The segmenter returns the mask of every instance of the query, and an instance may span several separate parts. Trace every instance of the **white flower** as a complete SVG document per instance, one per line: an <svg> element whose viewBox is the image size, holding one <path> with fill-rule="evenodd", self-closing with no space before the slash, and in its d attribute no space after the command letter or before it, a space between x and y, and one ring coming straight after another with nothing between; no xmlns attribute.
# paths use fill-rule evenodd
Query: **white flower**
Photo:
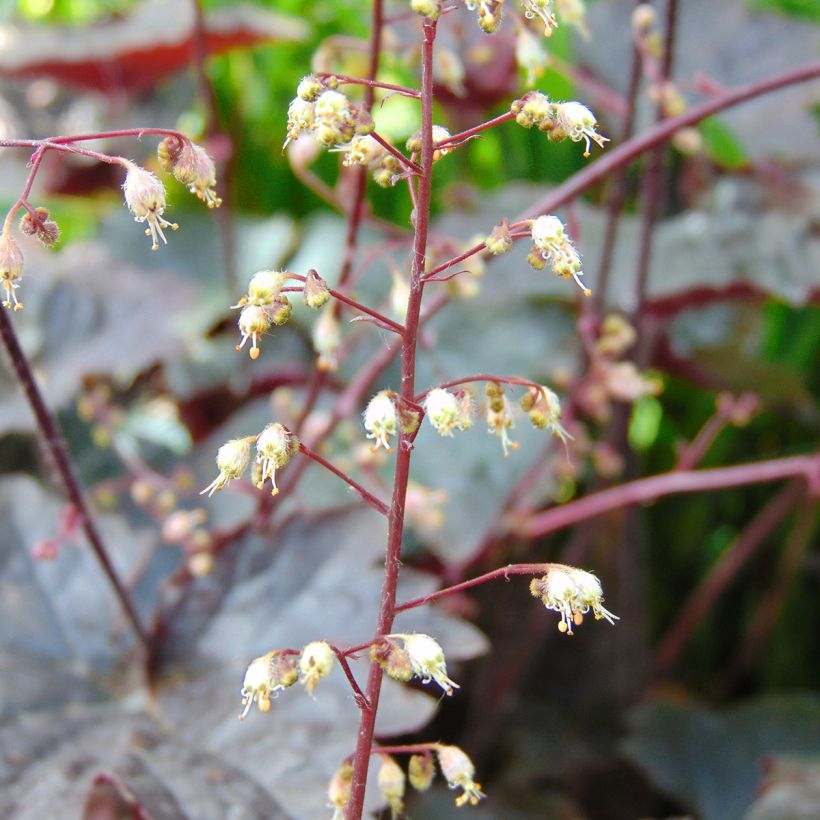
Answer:
<svg viewBox="0 0 820 820"><path fill-rule="evenodd" d="M432 680L441 687L445 694L451 695L454 688L461 688L447 676L446 664L443 650L436 640L426 634L418 633L396 633L386 636L389 639L398 639L402 641L406 652L411 664L413 674L421 679L423 683L428 683Z"/></svg>
<svg viewBox="0 0 820 820"><path fill-rule="evenodd" d="M22 275L24 261L23 256L18 244L8 231L4 231L0 237L0 285L5 291L5 298L2 302L2 307L13 308L16 312L24 306L18 301L15 291L19 286L19 280Z"/></svg>
<svg viewBox="0 0 820 820"><path fill-rule="evenodd" d="M326 641L315 641L308 644L303 648L299 661L300 683L305 686L308 693L312 695L315 688L320 680L328 676L334 664L335 654Z"/></svg>
<svg viewBox="0 0 820 820"><path fill-rule="evenodd" d="M317 361L317 366L321 371L332 372L338 368L338 361L337 352L341 342L341 331L334 304L328 304L320 313L312 328L312 340L314 349L318 356Z"/></svg>
<svg viewBox="0 0 820 820"><path fill-rule="evenodd" d="M570 139L576 142L585 141L584 157L588 157L590 153L590 141L593 141L601 147L609 140L601 135L596 131L597 121L591 110L579 102L573 102L558 103L554 105L555 115L557 125L560 130L566 132Z"/></svg>
<svg viewBox="0 0 820 820"><path fill-rule="evenodd" d="M175 223L170 223L162 217L166 206L166 195L164 185L154 174L129 161L125 161L127 174L123 189L126 203L137 222L148 222L146 234L152 238L152 250L157 250L159 246L158 239L162 239L163 243L168 244L162 229L168 227L175 231L179 226Z"/></svg>
<svg viewBox="0 0 820 820"><path fill-rule="evenodd" d="M544 258L550 263L553 273L566 279L572 278L587 296L592 295L590 291L581 280L583 273L580 255L567 234L563 224L560 219L553 215L541 215L531 222L531 234L535 247L542 253Z"/></svg>
<svg viewBox="0 0 820 820"><path fill-rule="evenodd" d="M457 397L445 389L435 388L428 393L424 401L424 406L427 417L439 435L452 437L454 429L458 427L459 415L459 403Z"/></svg>
<svg viewBox="0 0 820 820"><path fill-rule="evenodd" d="M209 497L229 484L231 480L238 478L245 472L250 460L250 447L255 438L254 436L230 440L221 446L217 452L216 463L220 473L215 480L199 494L207 493Z"/></svg>
<svg viewBox="0 0 820 820"><path fill-rule="evenodd" d="M456 799L456 805L461 806L469 802L471 805L475 805L485 796L481 790L481 786L474 781L475 769L471 760L459 747L450 745L437 744L435 748L443 775L451 789L459 788L463 789L463 794Z"/></svg>
<svg viewBox="0 0 820 820"><path fill-rule="evenodd" d="M297 674L295 661L280 651L274 650L253 660L246 671L241 692L244 709L239 719L244 719L255 701L260 711L267 712L270 708L270 696L292 685L296 682Z"/></svg>
<svg viewBox="0 0 820 820"><path fill-rule="evenodd" d="M387 438L396 434L398 426L397 412L394 401L389 391L380 391L370 401L364 413L364 426L367 432L367 437L372 439L376 442L372 448L374 451L380 447L384 447L389 453L392 449Z"/></svg>
<svg viewBox="0 0 820 820"><path fill-rule="evenodd" d="M238 321L238 326L242 336L240 344L235 347L240 351L251 338L251 346L249 350L250 359L256 360L260 354L260 350L258 346L259 337L270 329L273 319L268 308L256 305L248 305L242 309Z"/></svg>
<svg viewBox="0 0 820 820"><path fill-rule="evenodd" d="M272 304L279 297L286 278L285 273L271 270L261 270L254 274L249 281L246 303L251 305L264 306Z"/></svg>
<svg viewBox="0 0 820 820"><path fill-rule="evenodd" d="M282 424L274 423L266 426L256 441L257 461L261 466L261 475L257 485L260 490L264 484L265 480L270 479L272 484L272 495L276 495L279 491L276 485L275 478L276 470L285 467L298 447L298 442Z"/></svg>

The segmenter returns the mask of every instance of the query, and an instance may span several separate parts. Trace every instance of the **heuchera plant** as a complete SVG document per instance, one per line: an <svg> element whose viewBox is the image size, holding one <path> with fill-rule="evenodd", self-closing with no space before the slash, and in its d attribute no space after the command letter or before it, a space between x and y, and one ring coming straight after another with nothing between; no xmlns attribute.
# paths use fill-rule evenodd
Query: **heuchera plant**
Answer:
<svg viewBox="0 0 820 820"><path fill-rule="evenodd" d="M479 226L484 238L448 259L430 237L434 167L491 128L520 127L539 130L549 142L575 142L585 158L608 146L592 110L578 100L554 100L535 88L510 101L507 112L455 134L433 120L437 26L444 14L472 14L488 36L499 29L504 13L515 28L517 60L531 82L540 77L547 59L543 41L562 22L587 35L582 0L468 0L448 5L440 0L411 0L409 6L419 40L420 81L416 89L378 80L385 21L381 0L374 0L368 76L358 78L326 71L309 72L299 84L287 113L285 146L295 166L316 155L316 145L338 154L343 166L357 168L344 259L336 288L330 288L321 271L261 270L250 275L246 293L236 298L238 350L258 360L265 337L291 319L293 297L317 312L312 334L317 372L293 430L277 420L221 445L216 456L217 476L201 492L211 497L248 473L263 495L259 511L270 513L272 497L293 491L308 462L317 463L348 484L363 502L384 516L386 537L383 585L371 641L357 646L333 646L320 636L302 648L276 647L249 662L241 689L242 719L253 709L269 712L272 698L298 682L312 695L338 666L348 681L360 714L359 729L327 790L334 817L361 818L371 756L381 759L377 784L394 817L403 813L406 785L424 791L439 769L459 805L478 803L485 796L467 752L439 741L401 746L379 745L373 735L384 674L399 682L420 681L451 697L460 685L449 676L445 654L435 635L393 631L395 615L482 583L515 575L531 576L530 593L558 616L557 629L571 637L588 615L613 625L619 618L605 607L601 580L584 569L557 563L511 564L411 601L396 600L407 512L421 504L433 518L438 499L409 480L416 438L423 423L445 438L479 434L470 428L483 426L499 439L504 456L515 457L514 427L519 416L557 439L556 451L566 465L574 458L596 459L601 475L618 473L617 453L592 448L576 418L580 414L605 422L615 401L631 403L660 391L660 382L623 357L638 335L630 320L615 314L588 321L597 305L584 273L581 256L563 218L554 212L596 181L668 139L694 140L687 128L709 114L755 95L817 75L817 66L722 94L688 112L668 75L668 63L658 59L652 9L639 6L632 19L633 36L660 115L656 126L623 144L516 218L500 213L496 224ZM586 373L568 386L569 410L550 386L505 373L467 374L442 384L417 385L416 370L421 326L458 294L483 263L523 242L529 245L528 261L536 278L547 269L586 303L580 328L588 361ZM122 167L125 203L157 251L180 226L167 220L163 180L131 159L85 149L83 143L102 137L160 137L157 162L210 208L220 207L214 164L206 152L181 133L157 127L36 140L3 141L2 146L32 149L31 170L23 192L7 214L0 238L0 273L4 307L19 312L24 255L14 233L14 220L22 210L18 231L51 246L59 240L59 228L46 209L31 203L31 191L44 156L50 151L77 154ZM406 186L412 200L409 269L392 271L391 316L351 297L358 230L366 217L367 178L384 187ZM77 517L144 647L152 643L108 558L59 433L18 343L7 311L1 311L0 329L17 375L24 386ZM342 393L325 427L305 433L304 424L328 379L345 355L342 309L393 337ZM373 454L395 459L390 500L382 500L318 451L342 417L362 413L362 435ZM635 482L529 518L519 527L522 535L535 537L609 509L676 490ZM421 127L402 145L396 145L377 130L372 113L376 100L398 94L416 103ZM713 487L810 473L817 466L809 460L784 459L710 477ZM396 355L400 360L400 389L378 385L378 378ZM357 681L348 660L362 656L370 659L367 681ZM681 463L694 468L705 445L694 442ZM347 92L357 85L364 91L357 103Z"/></svg>

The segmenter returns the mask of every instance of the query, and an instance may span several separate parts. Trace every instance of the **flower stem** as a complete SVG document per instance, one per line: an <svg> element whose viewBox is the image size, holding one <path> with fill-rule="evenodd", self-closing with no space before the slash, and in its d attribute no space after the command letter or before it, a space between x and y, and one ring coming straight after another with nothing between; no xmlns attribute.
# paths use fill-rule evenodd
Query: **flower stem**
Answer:
<svg viewBox="0 0 820 820"><path fill-rule="evenodd" d="M51 456L69 501L80 514L82 527L92 551L106 576L138 639L146 652L150 652L150 640L140 621L129 594L111 562L108 552L93 520L90 509L86 501L78 478L75 473L66 442L59 430L34 377L30 364L19 344L13 325L6 310L0 310L0 334L17 378L21 385L34 415L43 441Z"/></svg>
<svg viewBox="0 0 820 820"><path fill-rule="evenodd" d="M412 402L414 393L416 354L423 287L422 278L425 264L430 217L433 153L432 127L433 91L433 49L436 32L436 22L426 19L423 25L421 95L421 174L418 178L417 198L415 212L415 233L411 264L410 289L401 353L401 398ZM396 593L400 562L406 496L412 447L412 443L403 433L399 438L389 523L384 577L374 640L390 632L395 617ZM350 799L346 811L346 820L359 820L362 816L368 769L383 673L380 665L373 663L370 667L366 694L370 708L361 712L356 750L354 756Z"/></svg>

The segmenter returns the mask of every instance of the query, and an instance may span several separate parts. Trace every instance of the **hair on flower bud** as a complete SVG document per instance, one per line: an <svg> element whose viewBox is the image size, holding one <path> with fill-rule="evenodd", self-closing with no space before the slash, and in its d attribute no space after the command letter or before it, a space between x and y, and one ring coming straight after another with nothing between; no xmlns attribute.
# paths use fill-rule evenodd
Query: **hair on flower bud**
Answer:
<svg viewBox="0 0 820 820"><path fill-rule="evenodd" d="M451 136L450 132L442 126L436 125L432 125L432 140L434 144L449 140ZM406 149L412 153L419 153L422 148L422 136L421 131L418 131L406 141ZM448 145L443 147L434 149L433 155L433 159L437 160L451 152L454 146Z"/></svg>
<svg viewBox="0 0 820 820"><path fill-rule="evenodd" d="M305 305L313 309L317 309L323 307L329 300L331 296L329 289L326 282L314 269L310 269L307 273L303 289L303 298Z"/></svg>
<svg viewBox="0 0 820 820"><path fill-rule="evenodd" d="M278 692L293 685L298 677L295 659L279 650L274 650L263 655L251 662L246 671L241 692L244 709L239 719L244 719L255 701L261 712L269 712L271 695L275 697Z"/></svg>
<svg viewBox="0 0 820 820"><path fill-rule="evenodd" d="M251 278L248 285L248 292L236 307L245 305L268 306L278 299L286 280L286 273L270 270L262 270L255 273Z"/></svg>
<svg viewBox="0 0 820 820"><path fill-rule="evenodd" d="M537 17L541 20L545 27L544 34L545 37L551 37L554 30L558 25L555 15L552 12L552 4L551 0L523 0L522 4L525 16L529 19L533 19Z"/></svg>
<svg viewBox="0 0 820 820"><path fill-rule="evenodd" d="M249 350L249 355L252 360L258 359L261 350L258 346L259 338L271 328L272 318L270 311L267 307L248 305L242 309L238 321L238 325L242 338L240 344L235 347L240 351L251 338L251 346Z"/></svg>
<svg viewBox="0 0 820 820"><path fill-rule="evenodd" d="M476 410L474 399L471 390L465 387L454 391L458 404L457 419L456 425L458 429L463 431L471 428L474 422Z"/></svg>
<svg viewBox="0 0 820 820"><path fill-rule="evenodd" d="M315 101L325 88L320 78L312 74L304 77L299 83L297 87L297 97L307 102L311 102Z"/></svg>
<svg viewBox="0 0 820 820"><path fill-rule="evenodd" d="M306 645L303 649L299 659L300 682L311 696L320 680L328 676L334 664L335 654L327 642L323 641L315 641Z"/></svg>
<svg viewBox="0 0 820 820"><path fill-rule="evenodd" d="M216 172L214 162L204 149L189 140L170 135L160 142L158 149L158 159L163 169L172 173L176 179L210 208L220 207L222 200L216 195Z"/></svg>
<svg viewBox="0 0 820 820"><path fill-rule="evenodd" d="M339 321L336 315L335 305L330 304L323 308L313 325L312 332L312 341L314 350L317 354L317 366L319 370L326 372L334 372L338 367L338 349L341 344L341 330Z"/></svg>
<svg viewBox="0 0 820 820"><path fill-rule="evenodd" d="M541 92L531 91L511 103L511 112L515 114L516 122L523 127L528 128L547 122L551 123L551 111L549 98Z"/></svg>
<svg viewBox="0 0 820 820"><path fill-rule="evenodd" d="M291 434L289 430L279 423L273 423L266 426L256 441L257 462L260 466L260 474L257 488L262 489L266 480L270 479L272 486L272 495L277 495L279 491L275 482L276 470L284 468L298 450L299 446L298 439Z"/></svg>
<svg viewBox="0 0 820 820"><path fill-rule="evenodd" d="M313 127L316 137L321 144L327 147L338 145L350 142L356 132L356 115L350 102L344 94L336 90L328 89L321 93L316 100L314 112L315 120Z"/></svg>
<svg viewBox="0 0 820 820"><path fill-rule="evenodd" d="M20 219L20 229L23 234L34 237L46 247L53 247L60 239L60 229L56 221L49 218L49 210L43 207L36 207L33 212L26 211Z"/></svg>
<svg viewBox="0 0 820 820"><path fill-rule="evenodd" d="M371 645L370 652L371 660L379 665L390 678L402 682L410 681L414 675L413 667L407 652L393 641L386 638L380 638Z"/></svg>
<svg viewBox="0 0 820 820"><path fill-rule="evenodd" d="M220 475L199 494L207 493L209 497L215 492L221 490L233 480L240 477L248 467L250 460L250 450L256 436L249 436L228 441L220 447L217 453L216 462Z"/></svg>
<svg viewBox="0 0 820 820"><path fill-rule="evenodd" d="M420 425L422 414L417 404L411 403L396 395L394 397L398 424L400 432L408 436L413 436L417 431Z"/></svg>
<svg viewBox="0 0 820 820"><path fill-rule="evenodd" d="M441 14L441 0L411 0L410 6L412 11L419 15L427 17L432 20L437 20Z"/></svg>
<svg viewBox="0 0 820 820"><path fill-rule="evenodd" d="M572 278L586 296L590 296L592 292L581 280L583 273L580 255L567 234L563 224L559 218L552 215L542 215L531 222L531 234L534 245L534 249L542 254L545 261L549 263L554 274L568 280ZM538 254L530 254L537 258Z"/></svg>
<svg viewBox="0 0 820 820"><path fill-rule="evenodd" d="M329 804L334 810L331 820L343 820L346 807L350 799L352 781L354 770L351 762L344 762L334 774L329 783L327 793Z"/></svg>
<svg viewBox="0 0 820 820"><path fill-rule="evenodd" d="M401 640L410 662L413 674L421 679L423 683L435 682L446 695L451 695L459 686L447 676L446 664L443 650L436 640L426 634L418 633L394 633L385 637L389 640Z"/></svg>
<svg viewBox="0 0 820 820"><path fill-rule="evenodd" d="M514 427L514 422L509 404L502 386L495 382L488 382L485 388L485 394L488 399L486 418L489 432L498 436L501 440L503 450L505 457L509 454L509 448L517 449L519 444L508 437L507 431Z"/></svg>
<svg viewBox="0 0 820 820"><path fill-rule="evenodd" d="M273 324L277 326L282 326L288 322L292 314L292 306L290 302L287 298L282 297L274 301L268 309Z"/></svg>
<svg viewBox="0 0 820 820"><path fill-rule="evenodd" d="M373 396L367 406L364 413L364 426L367 433L366 437L374 440L373 451L383 446L388 452L392 451L388 438L398 433L398 416L394 399L391 391L383 390Z"/></svg>
<svg viewBox="0 0 820 820"><path fill-rule="evenodd" d="M439 435L452 437L454 430L458 427L459 415L458 399L454 394L445 389L435 388L428 393L424 401L425 415Z"/></svg>
<svg viewBox="0 0 820 820"><path fill-rule="evenodd" d="M390 806L392 820L395 820L404 813L404 804L403 800L406 788L406 777L404 771L390 755L381 755L381 764L377 777L378 786Z"/></svg>
<svg viewBox="0 0 820 820"><path fill-rule="evenodd" d="M603 607L604 598L600 581L591 573L565 565L556 564L551 566L546 575L539 579L533 579L530 585L530 590L534 597L539 597L546 608L561 614L561 620L558 625L559 630L569 635L574 634L572 627L580 625L583 621L583 617L592 609L596 620L605 619L612 624L619 618Z"/></svg>
<svg viewBox="0 0 820 820"><path fill-rule="evenodd" d="M498 255L506 253L512 249L513 241L509 229L509 225L506 219L499 224L495 226L484 241L488 252L494 255Z"/></svg>
<svg viewBox="0 0 820 820"><path fill-rule="evenodd" d="M597 121L591 110L579 102L571 101L570 102L558 103L553 104L554 116L556 129L550 136L560 133L565 134L574 142L585 142L584 156L588 157L590 153L591 142L595 142L601 149L610 140L597 132Z"/></svg>
<svg viewBox="0 0 820 820"><path fill-rule="evenodd" d="M469 757L458 746L440 744L436 744L435 748L442 773L447 781L449 788L454 789L460 788L464 791L456 800L456 806L462 806L468 803L475 805L485 796L481 790L481 786L474 781L475 768Z"/></svg>
<svg viewBox="0 0 820 820"><path fill-rule="evenodd" d="M154 174L130 161L124 160L127 173L123 188L126 204L137 222L147 222L146 235L152 238L152 250L159 250L159 239L166 244L168 243L162 228L170 228L176 232L179 226L164 219L163 215L166 205L166 195L164 185Z"/></svg>
<svg viewBox="0 0 820 820"><path fill-rule="evenodd" d="M11 308L16 311L23 309L23 304L18 301L15 291L19 286L19 281L22 275L24 260L19 245L8 230L4 230L0 236L0 282L5 292L5 297L2 302L2 307Z"/></svg>
<svg viewBox="0 0 820 820"><path fill-rule="evenodd" d="M427 790L431 785L435 776L435 764L432 755L428 752L411 755L408 765L408 779L412 787L418 791L422 792Z"/></svg>

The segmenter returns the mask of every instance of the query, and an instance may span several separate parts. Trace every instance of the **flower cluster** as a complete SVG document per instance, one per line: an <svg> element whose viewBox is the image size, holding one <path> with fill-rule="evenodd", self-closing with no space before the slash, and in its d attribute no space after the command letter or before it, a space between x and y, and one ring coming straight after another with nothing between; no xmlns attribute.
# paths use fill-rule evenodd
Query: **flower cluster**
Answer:
<svg viewBox="0 0 820 820"><path fill-rule="evenodd" d="M515 115L516 122L526 128L538 127L541 131L545 132L550 140L556 142L570 139L574 142L585 142L584 157L590 156L591 141L602 147L609 140L597 131L597 121L590 109L578 102L551 102L546 95L538 91L531 91L511 104L511 110Z"/></svg>
<svg viewBox="0 0 820 820"><path fill-rule="evenodd" d="M275 482L276 470L285 467L299 448L299 441L289 430L279 423L271 423L261 433L228 441L219 448L216 459L219 474L216 479L201 492L210 496L244 474L250 464L251 448L256 444L256 454L254 482L259 489L263 488L265 481L270 480L272 485L272 494L276 495L279 491Z"/></svg>
<svg viewBox="0 0 820 820"><path fill-rule="evenodd" d="M255 273L250 280L247 292L232 309L240 309L238 325L242 338L237 350L242 349L250 338L251 342L249 353L251 359L257 359L261 353L258 344L262 335L275 325L280 326L286 324L291 315L292 307L289 301L281 292L288 275L283 272L264 270Z"/></svg>
<svg viewBox="0 0 820 820"><path fill-rule="evenodd" d="M335 654L329 644L323 641L315 641L306 645L300 653L293 650L273 650L253 660L246 671L241 691L243 710L239 719L244 719L254 702L262 713L269 712L271 696L275 697L281 691L295 684L298 680L311 696L320 680L328 676L334 664Z"/></svg>
<svg viewBox="0 0 820 820"><path fill-rule="evenodd" d="M418 633L395 633L385 636L371 646L371 658L380 665L391 678L405 682L414 677L420 678L424 684L434 680L446 695L452 695L454 689L460 687L447 676L446 664L443 650L436 640L426 634Z"/></svg>
<svg viewBox="0 0 820 820"><path fill-rule="evenodd" d="M604 600L602 586L597 577L589 572L565 565L556 564L551 566L546 575L531 582L530 589L533 596L540 598L546 608L559 613L561 617L558 627L560 631L570 635L574 634L572 627L580 625L583 621L583 616L592 610L596 620L605 619L611 624L619 618L603 607Z"/></svg>
<svg viewBox="0 0 820 820"><path fill-rule="evenodd" d="M565 279L573 279L587 297L592 293L581 280L583 273L580 255L567 234L564 226L560 219L552 215L543 215L530 222L533 246L528 258L529 263L536 269L543 269L548 263L553 273Z"/></svg>
<svg viewBox="0 0 820 820"><path fill-rule="evenodd" d="M190 141L171 134L159 143L157 151L159 164L167 172L172 173L175 178L210 208L220 207L222 200L216 194L216 174L214 162L204 149Z"/></svg>

